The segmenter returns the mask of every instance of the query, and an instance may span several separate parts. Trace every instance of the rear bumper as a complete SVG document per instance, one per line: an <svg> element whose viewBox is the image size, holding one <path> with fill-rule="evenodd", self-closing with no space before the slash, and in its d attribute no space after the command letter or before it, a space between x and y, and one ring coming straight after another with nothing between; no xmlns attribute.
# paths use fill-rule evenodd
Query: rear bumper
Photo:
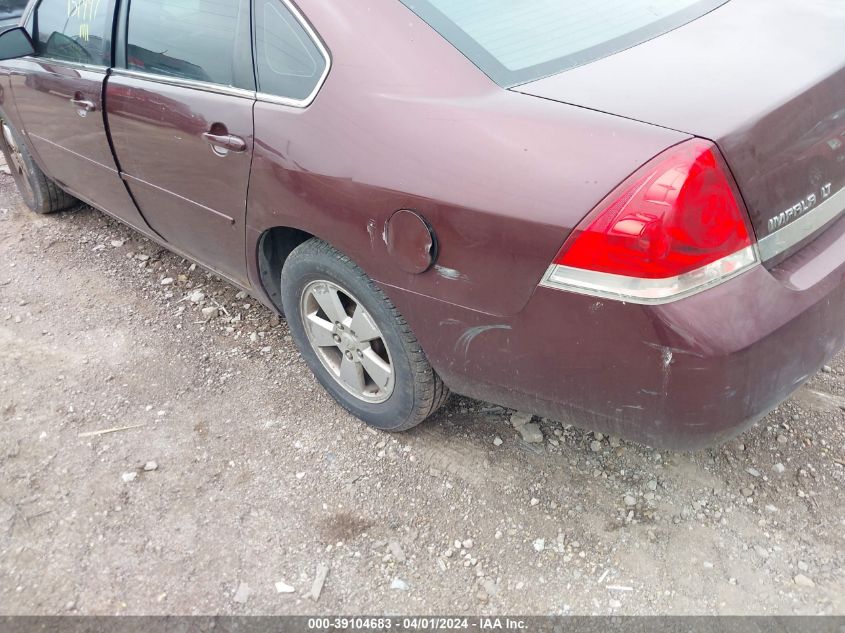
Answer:
<svg viewBox="0 0 845 633"><path fill-rule="evenodd" d="M773 270L758 266L729 281L688 298L660 306L642 306L539 287L525 309L514 317L492 317L438 301L435 313L430 299L392 288L388 291L409 321L435 368L455 392L661 447L686 450L720 443L740 432L777 406L845 345L845 218L818 240ZM438 320L413 318L438 313Z"/></svg>

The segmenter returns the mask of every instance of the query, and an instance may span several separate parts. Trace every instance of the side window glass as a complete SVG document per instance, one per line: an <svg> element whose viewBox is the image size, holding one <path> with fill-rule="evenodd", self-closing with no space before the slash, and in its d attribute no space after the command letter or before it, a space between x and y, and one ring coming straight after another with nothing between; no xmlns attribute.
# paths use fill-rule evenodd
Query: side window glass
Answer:
<svg viewBox="0 0 845 633"><path fill-rule="evenodd" d="M126 59L128 68L166 76L214 83L230 86L235 85L234 52L239 22L250 19L248 15L241 16L239 0L133 0L129 6Z"/></svg>
<svg viewBox="0 0 845 633"><path fill-rule="evenodd" d="M33 24L34 40L36 55L60 60L97 65L106 65L108 54L108 42L110 38L107 29L108 2L104 0L41 0L34 13Z"/></svg>
<svg viewBox="0 0 845 633"><path fill-rule="evenodd" d="M303 26L281 0L256 0L255 54L258 88L261 92L277 96L301 101L307 99L318 85L327 66L327 61L324 55Z"/></svg>

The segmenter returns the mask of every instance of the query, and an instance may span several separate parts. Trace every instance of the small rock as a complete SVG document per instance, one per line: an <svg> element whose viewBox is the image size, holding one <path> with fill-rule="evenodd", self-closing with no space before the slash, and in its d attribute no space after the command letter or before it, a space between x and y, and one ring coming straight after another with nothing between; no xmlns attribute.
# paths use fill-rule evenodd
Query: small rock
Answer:
<svg viewBox="0 0 845 633"><path fill-rule="evenodd" d="M499 447L497 446L501 446L503 443L502 437L496 436L493 441L493 445Z"/></svg>
<svg viewBox="0 0 845 633"><path fill-rule="evenodd" d="M805 572L809 570L809 565L804 561L798 561L797 565L799 570L803 572Z"/></svg>
<svg viewBox="0 0 845 633"><path fill-rule="evenodd" d="M241 300L245 299L249 296L248 295L245 291L240 291L235 295L235 299L240 301Z"/></svg>
<svg viewBox="0 0 845 633"><path fill-rule="evenodd" d="M758 470L752 467L748 467L747 469L746 467L746 472L750 475L756 478L760 478L761 474Z"/></svg>
<svg viewBox="0 0 845 633"><path fill-rule="evenodd" d="M202 315L206 318L212 318L218 316L218 307L204 307L201 311Z"/></svg>
<svg viewBox="0 0 845 633"><path fill-rule="evenodd" d="M118 248L123 246L124 242L123 240L112 240L110 243L112 247Z"/></svg>
<svg viewBox="0 0 845 633"><path fill-rule="evenodd" d="M144 465L143 470L148 472L157 470L158 468L158 464L154 461L147 461Z"/></svg>
<svg viewBox="0 0 845 633"><path fill-rule="evenodd" d="M315 602L319 601L323 587L329 574L330 568L327 564L319 563L317 567L314 580L310 591L306 593L306 597L308 597Z"/></svg>
<svg viewBox="0 0 845 633"><path fill-rule="evenodd" d="M164 286L172 285L174 283L174 279L170 277L166 277L160 280L160 284Z"/></svg>
<svg viewBox="0 0 845 633"><path fill-rule="evenodd" d="M601 442L597 440L593 440L590 444L590 449L594 452L598 453L602 451L602 446Z"/></svg>
<svg viewBox="0 0 845 633"><path fill-rule="evenodd" d="M233 599L236 603L243 604L247 602L252 592L250 588L247 583L241 582L238 587L233 597Z"/></svg>
<svg viewBox="0 0 845 633"><path fill-rule="evenodd" d="M802 574L797 574L793 579L796 585L807 588L815 587L815 583L808 577Z"/></svg>
<svg viewBox="0 0 845 633"><path fill-rule="evenodd" d="M656 480L650 480L647 484L648 489L652 491L656 491L658 486L658 481Z"/></svg>
<svg viewBox="0 0 845 633"><path fill-rule="evenodd" d="M714 568L714 564L712 562L708 561L704 561L703 564L702 564L705 569L712 569Z"/></svg>
<svg viewBox="0 0 845 633"><path fill-rule="evenodd" d="M782 434L778 434L776 439L778 443L782 444L786 444L788 442L788 438L784 435Z"/></svg>
<svg viewBox="0 0 845 633"><path fill-rule="evenodd" d="M822 368L822 372L828 374L833 372L832 367L828 365L824 365Z"/></svg>
<svg viewBox="0 0 845 633"><path fill-rule="evenodd" d="M194 291L188 297L191 302L195 304L200 303L205 298L205 294L200 291Z"/></svg>
<svg viewBox="0 0 845 633"><path fill-rule="evenodd" d="M533 416L528 413L519 412L517 411L512 414L510 418L511 425L516 429L518 429L523 426L531 422Z"/></svg>
<svg viewBox="0 0 845 633"><path fill-rule="evenodd" d="M540 552L544 551L545 547L545 541L543 538L539 538L533 541L533 547L535 551Z"/></svg>
<svg viewBox="0 0 845 633"><path fill-rule="evenodd" d="M405 562L406 558L404 553L399 543L395 541L391 541L389 544L389 548L392 555L394 559L398 562Z"/></svg>
<svg viewBox="0 0 845 633"><path fill-rule="evenodd" d="M409 591L409 585L403 580L399 578L394 578L390 585L390 590L405 591Z"/></svg>
<svg viewBox="0 0 845 633"><path fill-rule="evenodd" d="M124 472L121 477L122 477L123 482L128 483L132 482L133 481L137 478L138 473L134 471L130 471L132 472Z"/></svg>
<svg viewBox="0 0 845 633"><path fill-rule="evenodd" d="M466 549L470 549L472 548L474 543L472 539L465 539L462 543L463 548Z"/></svg>
<svg viewBox="0 0 845 633"><path fill-rule="evenodd" d="M637 501L635 497L631 495L625 495L624 500L626 506L631 507L636 505Z"/></svg>
<svg viewBox="0 0 845 633"><path fill-rule="evenodd" d="M73 600L69 601L65 604L65 609L66 611L70 611L74 610L76 606L76 602Z"/></svg>
<svg viewBox="0 0 845 633"><path fill-rule="evenodd" d="M277 593L285 593L283 594L292 593L296 590L294 587L289 585L282 581L275 582L275 586Z"/></svg>
<svg viewBox="0 0 845 633"><path fill-rule="evenodd" d="M533 497L530 501L530 506L533 506L531 507L538 505L540 501L539 500L538 498Z"/></svg>
<svg viewBox="0 0 845 633"><path fill-rule="evenodd" d="M786 469L784 465L781 463L777 463L773 465L773 469L776 473L780 474L784 473Z"/></svg>
<svg viewBox="0 0 845 633"><path fill-rule="evenodd" d="M740 493L743 497L747 498L753 496L754 492L753 488L748 487L744 487L740 489Z"/></svg>
<svg viewBox="0 0 845 633"><path fill-rule="evenodd" d="M602 433L598 432L594 432L594 437L597 441L601 441L604 439L604 435Z"/></svg>
<svg viewBox="0 0 845 633"><path fill-rule="evenodd" d="M538 424L528 423L517 428L523 440L527 443L542 443L544 440L544 436Z"/></svg>

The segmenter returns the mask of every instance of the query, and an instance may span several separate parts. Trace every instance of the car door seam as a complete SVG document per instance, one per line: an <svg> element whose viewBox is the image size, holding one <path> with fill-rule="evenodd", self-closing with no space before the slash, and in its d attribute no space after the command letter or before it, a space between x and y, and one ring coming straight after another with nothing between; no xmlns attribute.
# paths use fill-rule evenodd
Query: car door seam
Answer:
<svg viewBox="0 0 845 633"><path fill-rule="evenodd" d="M125 179L121 164L113 141L109 123L107 109L108 105L107 100L107 96L108 82L112 75L111 68L107 70L102 82L101 107L102 113L103 127L110 150L117 169L117 173L127 194L131 200L136 210L147 228L164 241L165 238L158 233L149 222Z"/></svg>

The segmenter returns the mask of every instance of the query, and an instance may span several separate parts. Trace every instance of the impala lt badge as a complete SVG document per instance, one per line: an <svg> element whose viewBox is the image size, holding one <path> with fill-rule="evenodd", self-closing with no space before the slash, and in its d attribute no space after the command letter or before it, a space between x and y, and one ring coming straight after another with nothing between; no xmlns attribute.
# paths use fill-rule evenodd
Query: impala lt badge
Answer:
<svg viewBox="0 0 845 633"><path fill-rule="evenodd" d="M819 194L811 193L793 206L768 220L768 229L770 233L775 231L793 222L815 208L820 202L825 200L831 195L832 183L828 183L822 186Z"/></svg>

